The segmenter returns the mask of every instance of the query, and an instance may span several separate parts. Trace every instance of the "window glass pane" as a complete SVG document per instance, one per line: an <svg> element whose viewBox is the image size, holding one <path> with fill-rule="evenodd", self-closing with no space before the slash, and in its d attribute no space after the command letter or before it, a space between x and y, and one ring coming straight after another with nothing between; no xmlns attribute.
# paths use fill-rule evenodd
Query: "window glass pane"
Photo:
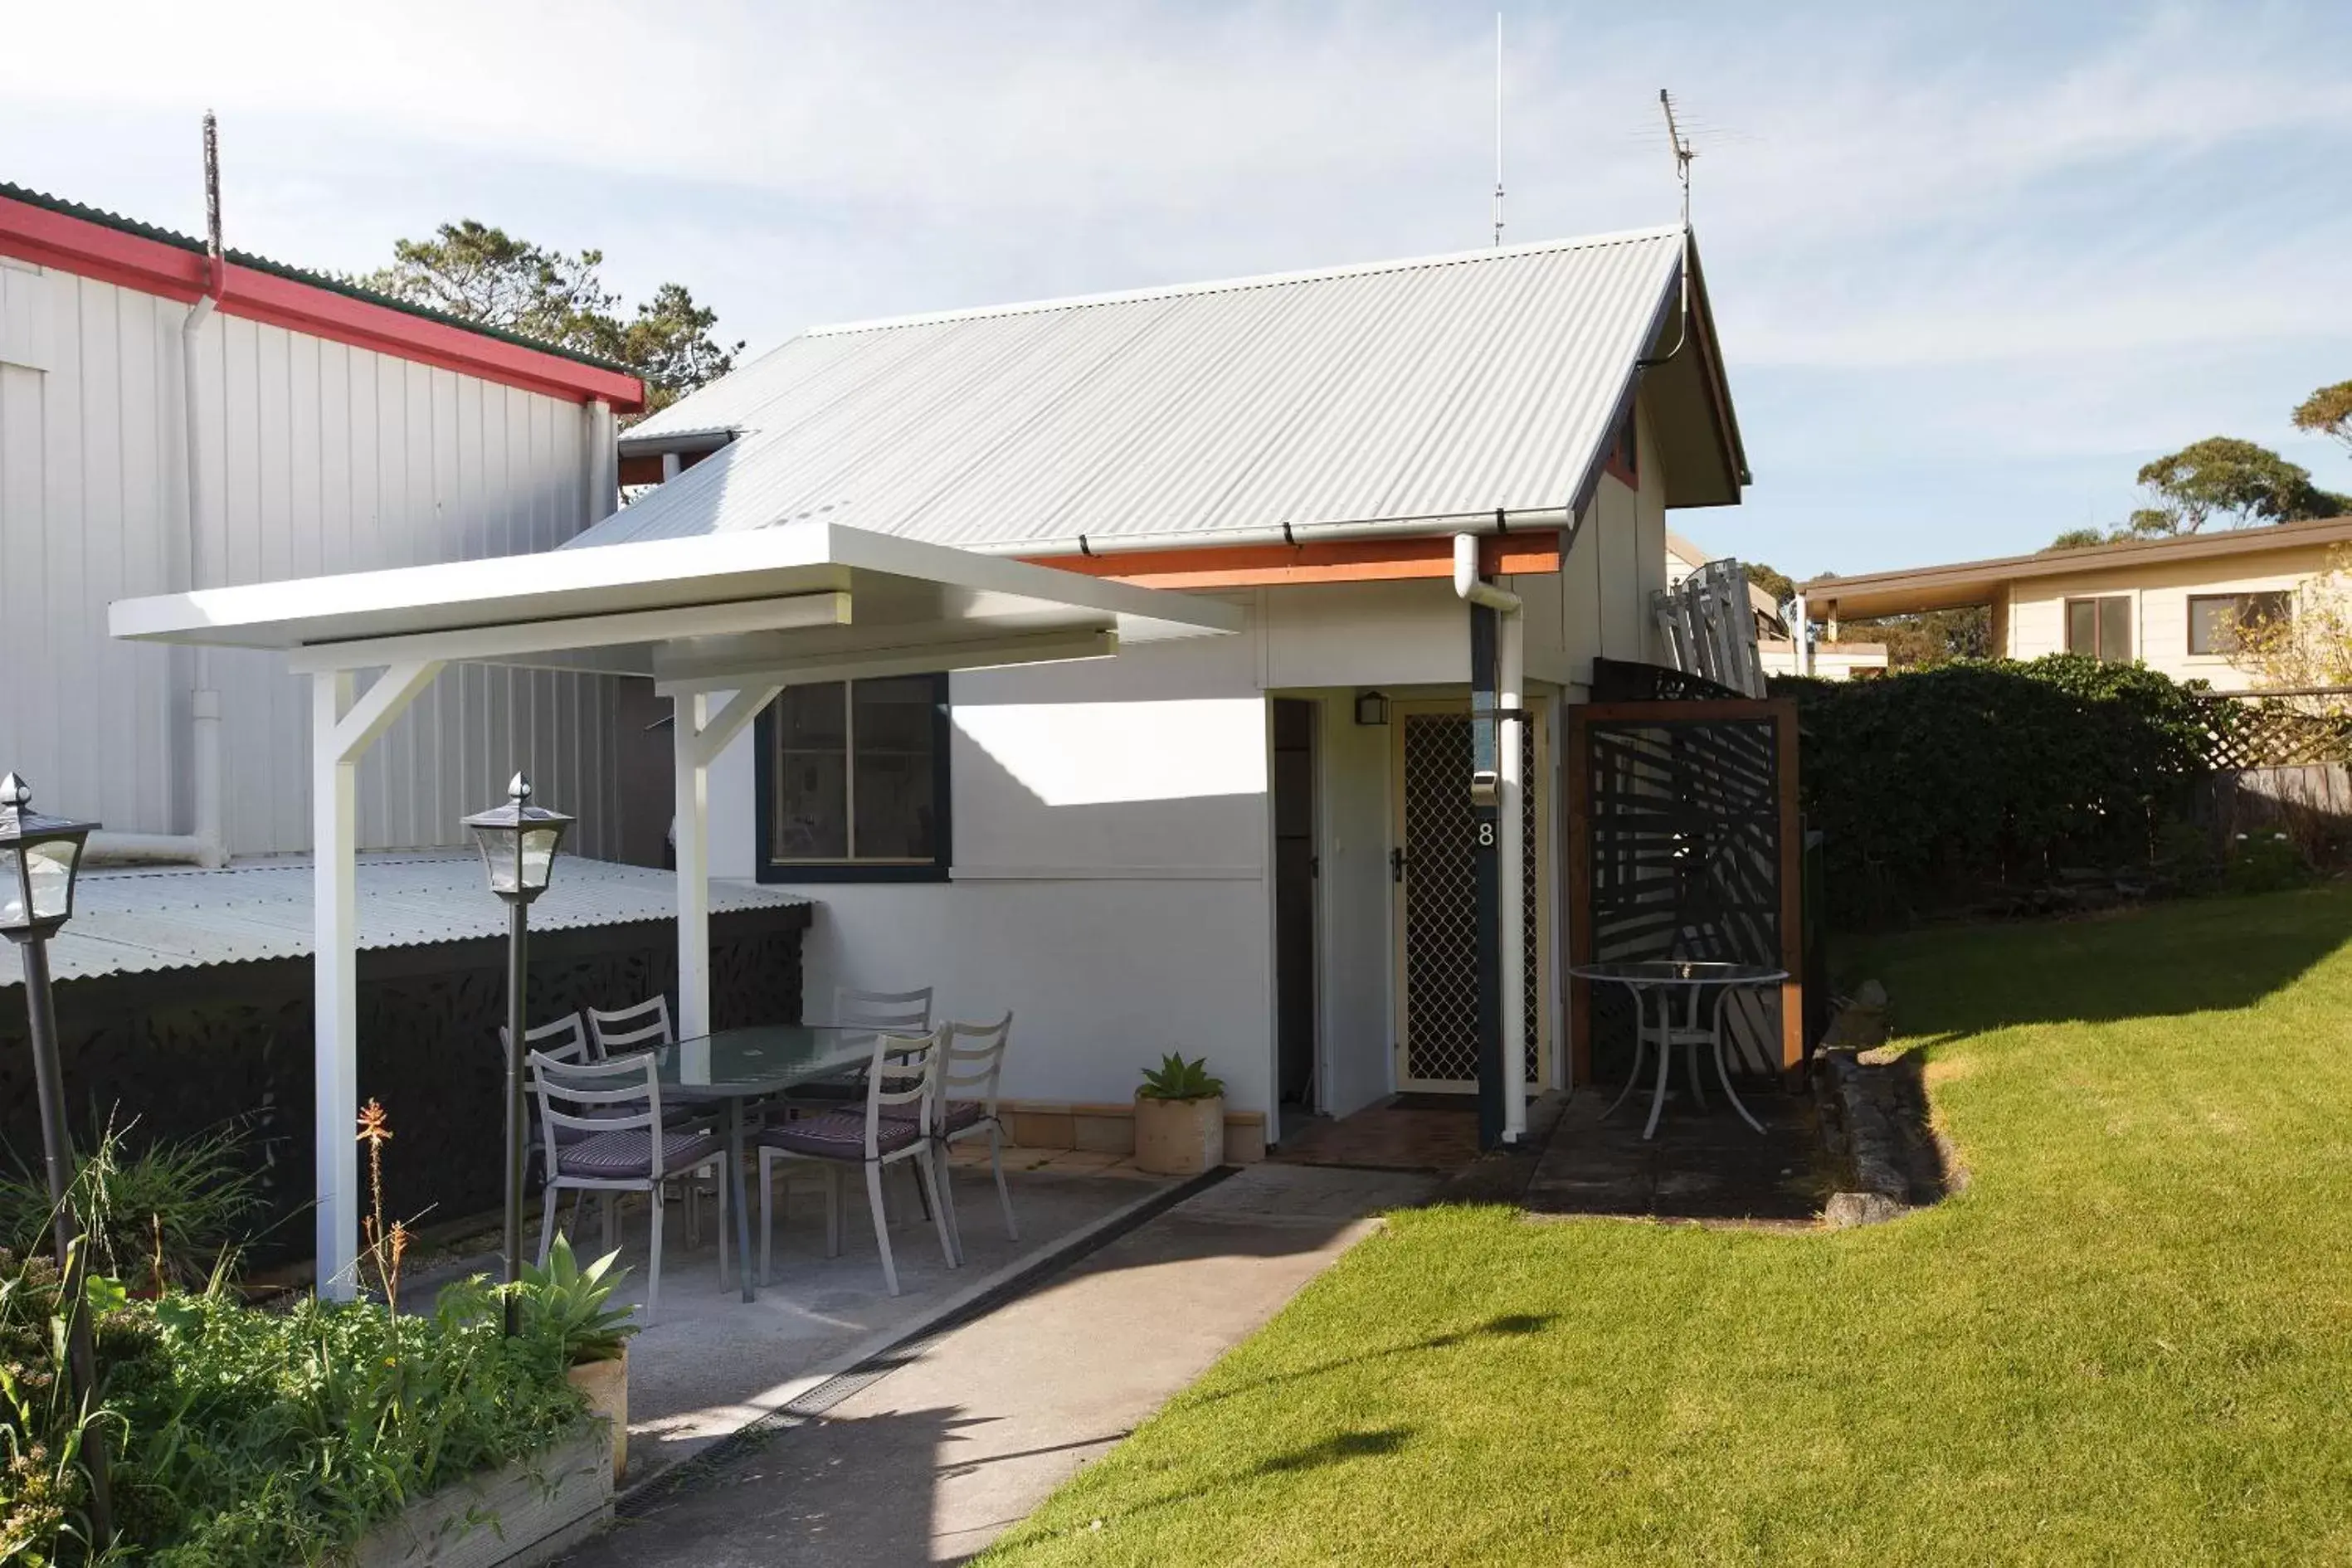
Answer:
<svg viewBox="0 0 2352 1568"><path fill-rule="evenodd" d="M778 860L844 858L849 852L846 688L842 683L787 688L777 699L774 725L776 738L772 858Z"/></svg>
<svg viewBox="0 0 2352 1568"><path fill-rule="evenodd" d="M2224 653L2232 646L2239 604L2235 595L2196 595L2189 599L2189 651L2192 654L2202 655Z"/></svg>
<svg viewBox="0 0 2352 1568"><path fill-rule="evenodd" d="M2128 662L2132 657L2130 615L2130 600L2121 597L2111 597L2097 601L2099 612L2098 657L2105 662Z"/></svg>
<svg viewBox="0 0 2352 1568"><path fill-rule="evenodd" d="M927 860L936 856L934 720L937 693L936 678L924 676L859 681L854 687L855 722L856 857L860 859Z"/></svg>
<svg viewBox="0 0 2352 1568"><path fill-rule="evenodd" d="M2241 627L2251 629L2285 622L2292 616L2291 595L2288 591L2275 590L2242 595L2242 607L2238 624Z"/></svg>
<svg viewBox="0 0 2352 1568"><path fill-rule="evenodd" d="M2097 604L2091 600L2074 600L2066 602L2067 627L2066 650L2071 653L2094 656L2097 651Z"/></svg>

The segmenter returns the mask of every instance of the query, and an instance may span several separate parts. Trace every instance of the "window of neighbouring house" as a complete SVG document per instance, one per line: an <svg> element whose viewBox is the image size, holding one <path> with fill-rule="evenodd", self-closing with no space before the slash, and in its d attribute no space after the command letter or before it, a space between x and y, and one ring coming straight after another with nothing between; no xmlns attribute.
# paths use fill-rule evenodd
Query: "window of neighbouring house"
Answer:
<svg viewBox="0 0 2352 1568"><path fill-rule="evenodd" d="M2243 633L2284 620L2291 615L2291 595L2285 590L2193 595L2189 596L2189 652L2193 655L2225 655L2237 651Z"/></svg>
<svg viewBox="0 0 2352 1568"><path fill-rule="evenodd" d="M2131 600L2127 595L2065 600L2067 628L2066 651L2087 656L2107 662L2128 662L2132 659Z"/></svg>
<svg viewBox="0 0 2352 1568"><path fill-rule="evenodd" d="M922 675L795 687L783 691L762 718L760 743L761 875L764 880L929 879L945 877L949 862L946 675Z"/></svg>

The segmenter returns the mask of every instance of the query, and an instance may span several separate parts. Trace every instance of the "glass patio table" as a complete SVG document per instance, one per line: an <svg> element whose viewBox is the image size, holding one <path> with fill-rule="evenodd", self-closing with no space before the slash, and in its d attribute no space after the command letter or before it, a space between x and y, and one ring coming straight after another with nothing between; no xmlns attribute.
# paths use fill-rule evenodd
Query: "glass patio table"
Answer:
<svg viewBox="0 0 2352 1568"><path fill-rule="evenodd" d="M870 1025L803 1024L730 1027L655 1048L660 1089L665 1103L724 1104L741 1299L748 1303L757 1297L750 1258L749 1215L744 1171L745 1110L749 1102L853 1072L870 1063L880 1032Z"/></svg>
<svg viewBox="0 0 2352 1568"><path fill-rule="evenodd" d="M1627 1084L1603 1114L1612 1116L1640 1084L1645 1050L1654 1043L1658 1055L1652 1104L1643 1138L1653 1138L1663 1108L1672 1047L1685 1047L1686 1075L1700 1110L1706 1105L1696 1058L1697 1047L1708 1044L1724 1093L1742 1120L1759 1134L1764 1129L1738 1098L1729 1079L1722 1025L1725 1000L1731 990L1776 984L1787 978L1787 971L1766 964L1673 960L1601 961L1570 967L1570 976L1594 983L1622 984L1633 995L1636 1015L1636 1053ZM1673 1022L1673 1003L1679 993L1683 1005L1682 1023ZM1649 997L1657 997L1655 1027L1650 1022Z"/></svg>

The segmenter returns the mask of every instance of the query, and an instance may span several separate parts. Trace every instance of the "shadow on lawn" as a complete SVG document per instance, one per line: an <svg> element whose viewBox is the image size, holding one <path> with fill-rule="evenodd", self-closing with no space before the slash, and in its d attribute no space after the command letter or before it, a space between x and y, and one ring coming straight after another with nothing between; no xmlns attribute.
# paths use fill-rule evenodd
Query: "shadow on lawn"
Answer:
<svg viewBox="0 0 2352 1568"><path fill-rule="evenodd" d="M1412 1427L1399 1426L1359 1432L1340 1433L1285 1454L1272 1457L1253 1467L1250 1473L1257 1476L1295 1472L1316 1468L1358 1458L1386 1455L1398 1451L1412 1435Z"/></svg>
<svg viewBox="0 0 2352 1568"><path fill-rule="evenodd" d="M2011 1026L2072 1021L2098 1022L2246 1008L2290 984L2352 942L2352 888L2331 887L2284 894L2185 900L2099 919L1914 931L1881 942L1862 942L1845 968L1858 979L1865 973L1882 978L1894 1000L1896 1033L1928 1049L1969 1035Z"/></svg>
<svg viewBox="0 0 2352 1568"><path fill-rule="evenodd" d="M1540 1332L1556 1321L1556 1314L1515 1313L1498 1316L1473 1328L1427 1336L1406 1344L1394 1345L1356 1355L1348 1356L1255 1380L1237 1387L1222 1389L1204 1396L1203 1403L1220 1401L1318 1376L1378 1359L1450 1348L1484 1338L1524 1336Z"/></svg>

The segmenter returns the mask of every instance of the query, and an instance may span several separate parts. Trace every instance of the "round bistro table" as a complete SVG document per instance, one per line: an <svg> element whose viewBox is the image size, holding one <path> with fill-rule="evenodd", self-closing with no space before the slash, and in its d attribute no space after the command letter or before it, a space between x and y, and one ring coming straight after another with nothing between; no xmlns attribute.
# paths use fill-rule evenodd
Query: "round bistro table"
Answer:
<svg viewBox="0 0 2352 1568"><path fill-rule="evenodd" d="M1632 994L1636 1012L1636 1052L1629 1081L1603 1115L1612 1115L1641 1083L1645 1052L1654 1045L1658 1054L1651 1107L1643 1138L1654 1137L1665 1097L1669 1060L1675 1045L1684 1047L1687 1078L1701 1110L1707 1105L1696 1055L1700 1045L1709 1046L1723 1092L1741 1119L1760 1134L1764 1129L1736 1094L1729 1078L1723 1026L1724 1000L1732 990L1776 984L1787 978L1787 971L1763 964L1670 960L1596 962L1570 968L1570 976L1592 983L1621 984ZM1683 1005L1680 1023L1675 1022L1674 1004L1678 995ZM1656 1023L1651 1023L1650 998L1656 998Z"/></svg>

